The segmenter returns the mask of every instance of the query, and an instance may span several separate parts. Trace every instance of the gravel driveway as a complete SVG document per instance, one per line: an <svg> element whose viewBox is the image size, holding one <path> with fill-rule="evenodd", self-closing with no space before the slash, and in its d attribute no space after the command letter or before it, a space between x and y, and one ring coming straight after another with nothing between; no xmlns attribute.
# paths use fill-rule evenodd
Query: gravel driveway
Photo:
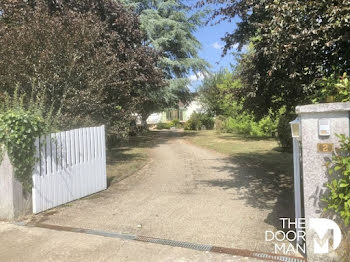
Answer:
<svg viewBox="0 0 350 262"><path fill-rule="evenodd" d="M110 186L106 191L94 195L45 212L32 217L32 222L75 227L139 235L233 248L254 250L273 253L274 249L273 244L264 242L265 230L276 231L275 224L278 219L276 211L277 200L270 201L262 209L247 203L247 195L250 203L253 195L259 196L263 192L250 192L246 187L240 187L240 183L249 184L243 172L237 172L238 167L225 156L190 144L177 132L160 133L163 139L151 149L151 161L142 169L138 173ZM217 257L209 256L203 261L219 261ZM153 256L153 261L164 261L164 255L158 258ZM232 261L248 261L247 258L236 259ZM223 261L230 261L228 256Z"/></svg>

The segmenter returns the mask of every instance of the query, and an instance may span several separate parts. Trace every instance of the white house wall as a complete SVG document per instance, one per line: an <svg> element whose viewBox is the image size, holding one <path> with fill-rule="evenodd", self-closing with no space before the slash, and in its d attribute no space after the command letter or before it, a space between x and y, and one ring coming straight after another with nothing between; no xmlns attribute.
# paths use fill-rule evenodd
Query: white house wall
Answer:
<svg viewBox="0 0 350 262"><path fill-rule="evenodd" d="M192 101L188 107L187 107L185 112L184 113L184 121L188 121L193 112L202 112L203 110L203 108L199 101Z"/></svg>
<svg viewBox="0 0 350 262"><path fill-rule="evenodd" d="M204 111L202 106L199 101L192 101L186 108L183 113L183 121L188 121L191 116L193 112L202 112ZM147 124L156 124L161 122L164 121L163 117L163 113L154 113L150 115L147 120Z"/></svg>
<svg viewBox="0 0 350 262"><path fill-rule="evenodd" d="M147 119L147 124L156 124L161 122L162 118L162 113L154 113L150 115Z"/></svg>

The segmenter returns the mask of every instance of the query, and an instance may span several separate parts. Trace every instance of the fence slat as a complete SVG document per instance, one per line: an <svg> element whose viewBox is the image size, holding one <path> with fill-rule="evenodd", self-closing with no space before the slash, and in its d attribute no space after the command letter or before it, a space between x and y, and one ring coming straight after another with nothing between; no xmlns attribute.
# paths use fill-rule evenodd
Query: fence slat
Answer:
<svg viewBox="0 0 350 262"><path fill-rule="evenodd" d="M40 140L40 189L37 188L36 192L37 196L38 194L39 200L37 200L39 204L39 207L37 206L38 213L43 208L45 204L44 201L44 197L45 185L43 185L43 177L47 175L46 162L47 158L46 160L46 137L41 137Z"/></svg>
<svg viewBox="0 0 350 262"><path fill-rule="evenodd" d="M51 158L52 160L51 143L51 136L49 135L47 136L46 137L46 146L45 144L46 148L46 173L49 174L51 173L52 169L52 162Z"/></svg>
<svg viewBox="0 0 350 262"><path fill-rule="evenodd" d="M37 191L39 187L40 189L40 144L39 139L38 137L35 141L35 155L36 163L34 169L32 180L33 182L32 192L33 200L32 198L33 206L33 210L37 210L38 208L38 195Z"/></svg>
<svg viewBox="0 0 350 262"><path fill-rule="evenodd" d="M96 144L98 145L96 153L97 153L96 158L96 173L97 179L96 183L98 188L101 188L102 184L101 177L101 140L100 135L101 137L101 132L100 127L96 127Z"/></svg>
<svg viewBox="0 0 350 262"><path fill-rule="evenodd" d="M97 143L97 139L96 135L97 135L96 131L96 127L94 127L91 129L92 139L92 157L94 165L93 164L92 172L94 173L94 177L93 181L96 187L98 187L99 182L98 169L98 165L96 159L96 153L98 145Z"/></svg>
<svg viewBox="0 0 350 262"><path fill-rule="evenodd" d="M70 165L71 167L71 153L70 138L69 134L70 134L67 130L65 133L64 131L64 136L65 144L64 149L65 147L64 153L66 161L64 167L65 169L69 167Z"/></svg>
<svg viewBox="0 0 350 262"><path fill-rule="evenodd" d="M60 179L61 183L60 186L60 190L61 198L63 202L67 202L68 198L67 199L66 186L66 176L64 175L67 167L67 160L68 156L67 147L66 133L68 132L62 132L60 133L60 137L61 157L61 162Z"/></svg>
<svg viewBox="0 0 350 262"><path fill-rule="evenodd" d="M105 127L103 124L102 128L102 132L101 136L102 140L101 144L102 158L102 164L101 168L103 172L101 178L102 184L102 188L107 188L107 179L103 179L106 178L107 178L106 167L106 144L105 131Z"/></svg>
<svg viewBox="0 0 350 262"><path fill-rule="evenodd" d="M75 144L75 130L71 130L73 131L69 131L69 135L71 148L71 162L72 160L71 164L72 166L76 164L76 158L75 147L76 149Z"/></svg>
<svg viewBox="0 0 350 262"><path fill-rule="evenodd" d="M57 205L63 201L62 186L62 137L64 133L65 132L61 132L56 134L57 143L56 146L56 155L57 163L56 168L57 177L56 181L57 185L56 187L57 195L55 203L55 205Z"/></svg>
<svg viewBox="0 0 350 262"><path fill-rule="evenodd" d="M105 133L104 126L99 127L83 128L54 134L36 140L35 145L37 149L36 153L36 157L40 159L35 166L33 173L33 187L32 191L33 197L33 212L37 213L97 192L106 189L106 185L105 140Z"/></svg>
<svg viewBox="0 0 350 262"><path fill-rule="evenodd" d="M51 134L51 156L52 168L50 176L51 182L51 187L52 197L51 202L52 200L52 205L56 205L57 199L57 134Z"/></svg>
<svg viewBox="0 0 350 262"><path fill-rule="evenodd" d="M87 137L86 128L83 128L82 131L82 150L83 158L81 178L82 186L82 195L88 195L88 187L89 183L88 178L88 168L83 168L89 164L87 161Z"/></svg>

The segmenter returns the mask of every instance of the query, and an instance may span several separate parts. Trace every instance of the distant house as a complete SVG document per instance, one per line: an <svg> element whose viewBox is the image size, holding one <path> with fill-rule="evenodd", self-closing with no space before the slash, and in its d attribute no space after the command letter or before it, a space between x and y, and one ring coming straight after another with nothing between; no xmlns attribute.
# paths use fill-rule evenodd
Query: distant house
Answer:
<svg viewBox="0 0 350 262"><path fill-rule="evenodd" d="M163 112L158 113L154 113L149 116L147 120L147 124L151 124L164 123L169 122L176 119L180 121L181 122L185 122L189 119L193 112L202 112L203 110L202 105L197 100L193 100L186 108L182 103L179 103L179 109L173 109L167 110Z"/></svg>

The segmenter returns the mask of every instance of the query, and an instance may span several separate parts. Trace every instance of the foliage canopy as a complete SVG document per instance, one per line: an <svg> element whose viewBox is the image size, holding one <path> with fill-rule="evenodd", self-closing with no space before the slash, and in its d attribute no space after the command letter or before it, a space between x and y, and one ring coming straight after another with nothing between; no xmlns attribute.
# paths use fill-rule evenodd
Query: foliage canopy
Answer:
<svg viewBox="0 0 350 262"><path fill-rule="evenodd" d="M198 56L198 51L202 46L193 34L203 23L203 18L206 13L201 11L199 12L191 12L191 8L183 3L185 1L177 0L122 0L126 5L131 6L134 11L140 16L141 27L147 37L146 44L153 47L157 51L160 56L158 65L163 71L167 80L167 87L160 92L154 94L153 98L147 103L141 105L146 115L151 112L169 107L177 107L179 101L186 104L193 98L188 87L190 83L188 78L189 74L194 73L206 72L209 64Z"/></svg>
<svg viewBox="0 0 350 262"><path fill-rule="evenodd" d="M61 123L63 128L86 125L105 124L109 127L109 131L123 135L127 133L132 115L137 109L137 105L148 99L149 94L162 89L164 76L161 70L157 67L158 57L154 49L145 45L146 36L141 30L138 17L116 1L110 0L54 1L34 0L26 2L19 0L3 0L0 5L0 9L4 11L0 19L0 90L0 94L5 91L12 95L16 84L20 86L20 93L32 94L44 93L48 100L48 105L54 104L55 111L61 110Z"/></svg>
<svg viewBox="0 0 350 262"><path fill-rule="evenodd" d="M328 77L333 74L339 76L350 71L350 48L350 2L346 0L333 1L329 0L316 0L300 1L288 0L284 1L274 0L202 0L200 4L215 2L221 6L214 13L213 18L224 19L241 18L235 30L226 34L223 39L226 43L224 53L231 49L235 44L239 44L240 48L251 43L252 50L240 58L239 74L243 87L236 95L244 100L244 108L253 111L259 118L268 113L269 109L277 110L285 105L288 111L292 111L297 104L310 103L314 94L323 87L317 82L324 77Z"/></svg>

